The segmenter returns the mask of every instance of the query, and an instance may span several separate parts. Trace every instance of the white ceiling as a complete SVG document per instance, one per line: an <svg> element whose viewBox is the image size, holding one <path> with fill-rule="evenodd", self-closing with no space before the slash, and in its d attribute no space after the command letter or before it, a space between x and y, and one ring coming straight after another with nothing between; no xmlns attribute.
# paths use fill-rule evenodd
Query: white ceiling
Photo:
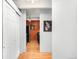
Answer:
<svg viewBox="0 0 79 59"><path fill-rule="evenodd" d="M22 9L31 8L51 8L52 6L52 0L14 0L15 4L20 8Z"/></svg>

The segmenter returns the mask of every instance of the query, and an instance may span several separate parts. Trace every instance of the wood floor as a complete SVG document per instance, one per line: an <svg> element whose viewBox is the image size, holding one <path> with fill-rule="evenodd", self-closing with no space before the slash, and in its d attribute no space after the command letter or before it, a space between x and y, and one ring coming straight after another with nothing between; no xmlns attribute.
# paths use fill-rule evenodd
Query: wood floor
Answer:
<svg viewBox="0 0 79 59"><path fill-rule="evenodd" d="M51 54L52 53L48 53L38 52L25 52L21 54L18 59L52 59Z"/></svg>
<svg viewBox="0 0 79 59"><path fill-rule="evenodd" d="M27 44L27 51L20 54L21 55L17 58L20 59L52 59L52 54L47 52L40 52L39 45L36 43L38 42L32 41L31 42Z"/></svg>

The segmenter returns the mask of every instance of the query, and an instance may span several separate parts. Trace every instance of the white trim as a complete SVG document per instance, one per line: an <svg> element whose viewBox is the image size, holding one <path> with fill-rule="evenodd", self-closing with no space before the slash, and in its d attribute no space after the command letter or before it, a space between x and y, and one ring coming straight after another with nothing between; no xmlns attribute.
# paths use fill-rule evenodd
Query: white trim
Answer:
<svg viewBox="0 0 79 59"><path fill-rule="evenodd" d="M15 4L12 0L4 0L7 1L12 7L13 8L14 8L16 12L20 15L22 14L19 10Z"/></svg>

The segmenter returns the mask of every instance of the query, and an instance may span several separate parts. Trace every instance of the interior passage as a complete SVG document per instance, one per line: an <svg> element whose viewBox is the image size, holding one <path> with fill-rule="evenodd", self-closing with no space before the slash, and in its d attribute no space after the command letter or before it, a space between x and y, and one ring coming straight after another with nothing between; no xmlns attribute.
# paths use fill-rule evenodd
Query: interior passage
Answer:
<svg viewBox="0 0 79 59"><path fill-rule="evenodd" d="M52 53L44 52L40 52L40 21L38 20L29 20L31 21L27 20L26 23L26 35L27 33L26 38L27 36L26 43L27 43L26 46L27 50L26 48L26 52L24 52L21 54L20 55L18 59L52 59L51 54Z"/></svg>

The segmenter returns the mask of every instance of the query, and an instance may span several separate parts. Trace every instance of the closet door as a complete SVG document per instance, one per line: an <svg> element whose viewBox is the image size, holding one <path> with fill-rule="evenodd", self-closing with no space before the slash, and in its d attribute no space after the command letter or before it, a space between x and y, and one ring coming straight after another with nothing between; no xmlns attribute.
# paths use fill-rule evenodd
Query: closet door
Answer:
<svg viewBox="0 0 79 59"><path fill-rule="evenodd" d="M19 36L20 38L19 30L20 30L19 26L19 22L20 18L17 14L12 8L6 1L4 1L3 6L3 59L17 59L19 52L19 38L20 40Z"/></svg>

